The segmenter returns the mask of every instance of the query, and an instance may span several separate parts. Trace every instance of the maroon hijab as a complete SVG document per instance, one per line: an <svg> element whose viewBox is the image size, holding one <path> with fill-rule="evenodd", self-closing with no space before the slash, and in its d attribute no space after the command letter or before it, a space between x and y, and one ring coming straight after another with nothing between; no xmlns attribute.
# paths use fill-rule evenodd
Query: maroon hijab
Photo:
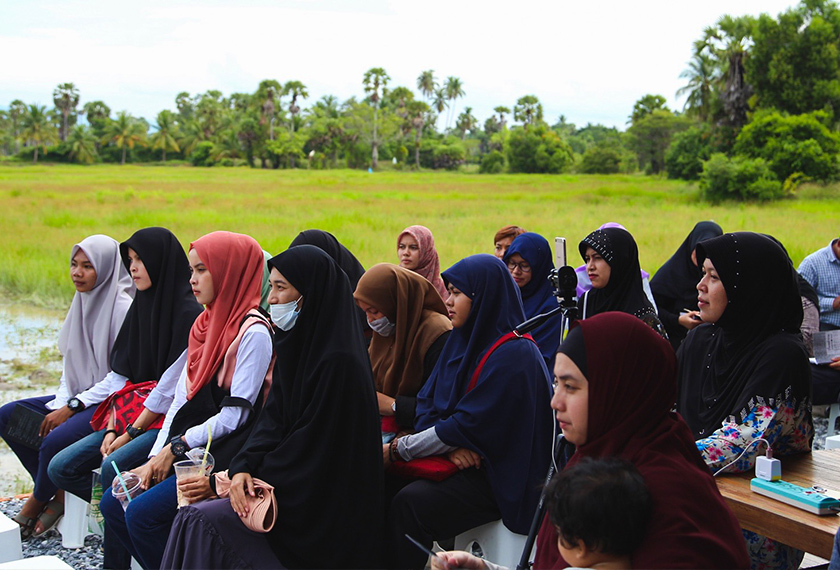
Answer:
<svg viewBox="0 0 840 570"><path fill-rule="evenodd" d="M646 537L632 558L633 568L750 568L750 562L739 524L719 493L715 482L699 453L688 427L678 414L671 412L676 393L676 358L670 344L637 318L625 313L606 312L579 322L562 347L579 347L569 357L584 364L589 390L589 410L587 442L579 447L567 466L571 466L584 457L617 456L633 463L644 478L653 499L653 514ZM564 568L569 565L558 553L556 532L546 515L538 537L535 569ZM573 336L582 335L584 348L582 352Z"/></svg>

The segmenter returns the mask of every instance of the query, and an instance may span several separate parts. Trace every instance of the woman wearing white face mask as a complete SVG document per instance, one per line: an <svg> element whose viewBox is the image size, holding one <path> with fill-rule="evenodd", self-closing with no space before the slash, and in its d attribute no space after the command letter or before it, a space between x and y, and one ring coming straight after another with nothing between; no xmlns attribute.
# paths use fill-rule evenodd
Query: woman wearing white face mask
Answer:
<svg viewBox="0 0 840 570"><path fill-rule="evenodd" d="M415 397L433 369L452 328L445 305L437 291L426 279L405 268L383 262L371 268L360 279L354 295L357 305L365 312L369 325L375 331L369 350L377 393L380 414L383 418L383 435L412 430L415 413Z"/></svg>

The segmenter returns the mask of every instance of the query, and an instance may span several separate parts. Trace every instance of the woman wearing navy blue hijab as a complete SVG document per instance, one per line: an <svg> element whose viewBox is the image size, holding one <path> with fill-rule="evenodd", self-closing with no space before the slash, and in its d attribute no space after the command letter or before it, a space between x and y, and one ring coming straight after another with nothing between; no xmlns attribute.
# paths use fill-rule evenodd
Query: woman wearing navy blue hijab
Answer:
<svg viewBox="0 0 840 570"><path fill-rule="evenodd" d="M556 308L558 304L549 280L549 274L554 268L552 254L548 241L538 233L526 232L516 237L509 247L503 259L520 291L526 320ZM547 364L549 370L553 369L554 357L560 341L561 331L561 320L559 316L545 322L531 332Z"/></svg>
<svg viewBox="0 0 840 570"><path fill-rule="evenodd" d="M446 454L460 469L456 474L440 482L420 480L409 483L396 494L389 508L389 566L396 568L422 568L428 557L404 538L406 533L430 547L434 540L452 537L469 529L501 518L508 529L526 535L539 498L539 490L549 466L552 430L550 377L540 351L532 340L518 337L499 346L487 359L471 392L466 389L480 361L494 343L525 319L519 293L503 262L491 255L481 254L467 257L442 274L451 296L445 301L454 328L429 379L417 397L416 433L401 438L384 450L386 461Z"/></svg>

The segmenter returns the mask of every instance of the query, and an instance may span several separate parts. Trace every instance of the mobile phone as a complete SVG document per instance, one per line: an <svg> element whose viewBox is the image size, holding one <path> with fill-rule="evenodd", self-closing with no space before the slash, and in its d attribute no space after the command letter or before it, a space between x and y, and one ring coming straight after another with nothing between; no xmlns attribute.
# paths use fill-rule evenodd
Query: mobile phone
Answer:
<svg viewBox="0 0 840 570"><path fill-rule="evenodd" d="M554 241L555 243L555 256L556 262L555 267L559 268L566 265L566 238L562 237L555 237Z"/></svg>

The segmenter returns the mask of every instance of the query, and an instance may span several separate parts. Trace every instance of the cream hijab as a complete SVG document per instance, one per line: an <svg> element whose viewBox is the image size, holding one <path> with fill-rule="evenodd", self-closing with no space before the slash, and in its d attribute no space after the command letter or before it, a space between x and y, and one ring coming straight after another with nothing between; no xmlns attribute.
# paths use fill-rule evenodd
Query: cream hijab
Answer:
<svg viewBox="0 0 840 570"><path fill-rule="evenodd" d="M70 259L80 250L84 252L96 271L96 284L90 292L76 293L59 335L58 346L63 357L64 377L69 395L73 397L93 386L110 371L110 352L135 293L134 285L120 257L118 241L104 235L92 235L72 247Z"/></svg>

